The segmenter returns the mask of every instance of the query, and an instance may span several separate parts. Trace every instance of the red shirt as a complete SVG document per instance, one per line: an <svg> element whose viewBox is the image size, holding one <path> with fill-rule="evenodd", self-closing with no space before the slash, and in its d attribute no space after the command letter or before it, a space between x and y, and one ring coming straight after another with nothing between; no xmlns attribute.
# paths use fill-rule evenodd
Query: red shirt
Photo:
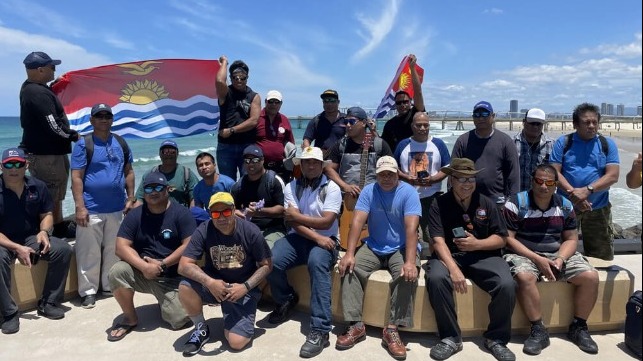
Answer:
<svg viewBox="0 0 643 361"><path fill-rule="evenodd" d="M284 158L284 147L287 142L292 142L294 145L294 138L290 123L287 117L279 113L270 122L268 119L264 109L262 109L256 128L256 144L262 149L264 156L264 164L277 161L281 163Z"/></svg>

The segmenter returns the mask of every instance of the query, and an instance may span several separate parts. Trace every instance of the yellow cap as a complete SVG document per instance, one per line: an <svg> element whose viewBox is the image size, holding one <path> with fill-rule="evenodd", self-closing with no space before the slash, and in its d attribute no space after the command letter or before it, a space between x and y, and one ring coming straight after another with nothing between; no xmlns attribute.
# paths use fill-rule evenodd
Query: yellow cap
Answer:
<svg viewBox="0 0 643 361"><path fill-rule="evenodd" d="M234 205L234 200L231 194L226 192L218 192L213 195L210 197L208 208L211 208L214 204L219 203L223 203L229 205Z"/></svg>

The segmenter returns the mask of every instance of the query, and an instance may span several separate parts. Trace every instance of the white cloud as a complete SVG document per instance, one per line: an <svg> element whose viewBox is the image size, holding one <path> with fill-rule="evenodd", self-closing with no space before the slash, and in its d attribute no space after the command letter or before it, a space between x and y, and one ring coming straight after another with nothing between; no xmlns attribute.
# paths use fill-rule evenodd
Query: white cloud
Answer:
<svg viewBox="0 0 643 361"><path fill-rule="evenodd" d="M77 26L75 21L60 14L54 11L52 6L45 7L31 1L9 0L3 0L0 6L6 14L11 14L24 19L30 23L48 34L55 33L60 33L68 36L77 38L84 37L86 31L80 27Z"/></svg>
<svg viewBox="0 0 643 361"><path fill-rule="evenodd" d="M129 50L133 50L136 48L134 44L130 41L126 40L115 34L109 34L104 37L104 41L109 44L116 48L120 49Z"/></svg>
<svg viewBox="0 0 643 361"><path fill-rule="evenodd" d="M488 14L492 14L499 15L504 13L505 12L501 9L496 8L492 8L490 9L485 9L483 12L483 13Z"/></svg>
<svg viewBox="0 0 643 361"><path fill-rule="evenodd" d="M356 15L358 20L368 33L364 35L360 30L357 34L366 40L366 44L351 57L351 61L354 63L360 60L377 48L392 29L399 9L399 0L391 0L382 10L378 19L371 19L360 13Z"/></svg>

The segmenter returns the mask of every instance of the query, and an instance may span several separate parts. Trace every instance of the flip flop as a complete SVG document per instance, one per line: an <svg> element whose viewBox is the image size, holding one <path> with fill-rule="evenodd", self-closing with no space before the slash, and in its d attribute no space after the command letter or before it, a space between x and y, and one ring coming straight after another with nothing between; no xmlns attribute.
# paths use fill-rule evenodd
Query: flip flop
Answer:
<svg viewBox="0 0 643 361"><path fill-rule="evenodd" d="M113 342L118 341L122 339L134 329L137 325L117 324L111 328L107 337L107 341ZM125 331L120 334L121 335L115 336L111 334L115 332L120 332L118 331Z"/></svg>

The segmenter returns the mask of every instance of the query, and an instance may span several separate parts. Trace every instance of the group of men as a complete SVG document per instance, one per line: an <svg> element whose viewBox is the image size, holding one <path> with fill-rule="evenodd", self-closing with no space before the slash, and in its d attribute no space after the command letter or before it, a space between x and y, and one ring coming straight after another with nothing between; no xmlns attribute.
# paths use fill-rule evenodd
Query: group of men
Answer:
<svg viewBox="0 0 643 361"><path fill-rule="evenodd" d="M516 359L506 345L511 335L511 316L517 298L533 326L523 348L526 354L537 354L550 343L542 318L536 281L562 279L574 285L575 314L567 336L585 352L599 352L589 334L586 322L598 293L598 274L576 250L580 228L586 255L611 260L614 254L608 188L618 179L619 161L615 143L597 133L601 115L596 106L584 102L573 111L574 132L553 142L544 134L545 114L540 108L527 111L522 130L513 140L494 127L495 114L491 103L481 100L473 108L474 129L459 136L450 155L444 141L430 135L419 79L415 69L416 56L410 55L414 97L401 90L394 96L398 114L386 123L381 138L363 108L352 107L340 113L338 92L328 89L321 94L324 110L307 125L300 155L290 159L302 174L295 178L284 162L294 138L287 118L279 113L283 96L277 91L269 91L262 111L260 96L247 86L249 67L240 60L229 65L222 55L216 84L222 116L216 157L206 152L197 155L195 163L201 182L189 168L178 164L178 144L166 139L159 149L161 164L147 171L135 192L132 151L124 140L112 132L113 114L108 104L94 104L89 115L94 132L81 137L70 128L59 101L47 86L59 61L37 51L24 58L28 76L21 92L21 120L24 131L21 147L3 151L0 181L0 233L2 333L16 333L19 328L19 313L10 293L10 265L15 258L28 267L42 258L51 262L37 314L56 320L65 317L60 304L71 257L72 247L51 233L58 218L70 167L76 213L76 247L81 307L94 308L99 290L113 294L124 314L108 333L108 341L119 341L137 327L138 319L133 301L134 291L154 294L161 307L161 317L174 329L195 326L182 352L186 357L198 353L211 335L201 307L205 303L219 303L224 317L224 335L231 349L242 350L252 341L261 282L268 281L276 305L267 320L275 325L284 322L300 300L285 275L291 267L307 264L311 280L311 312L309 332L299 354L305 358L315 357L330 345L332 272L339 255L339 214L351 201L354 208L343 256L337 265L342 278L341 297L346 330L336 338L336 349L347 350L366 337L362 313L365 282L376 269L387 268L393 277L388 324L383 330L382 343L393 358L403 360L407 352L398 330L413 326L413 308L421 257L426 254L425 279L430 302L435 312L440 340L430 351L431 358L443 361L463 348L452 292L467 292L466 277L492 296L484 345L498 361ZM58 147L42 149L42 143L56 138ZM640 153L631 173L640 173ZM75 140L70 166L66 156ZM441 192L444 179L450 184L447 193ZM360 240L364 227L369 235Z"/></svg>

